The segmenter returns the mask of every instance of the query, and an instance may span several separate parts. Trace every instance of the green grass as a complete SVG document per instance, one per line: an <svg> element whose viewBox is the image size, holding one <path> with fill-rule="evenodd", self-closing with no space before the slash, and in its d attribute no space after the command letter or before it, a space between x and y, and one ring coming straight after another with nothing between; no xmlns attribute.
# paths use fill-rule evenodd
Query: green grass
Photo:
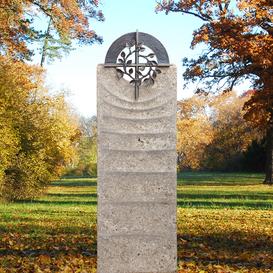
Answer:
<svg viewBox="0 0 273 273"><path fill-rule="evenodd" d="M95 272L96 266L96 179L64 179L64 180L53 183L45 196L33 201L18 202L9 204L0 204L0 272L74 272L74 268L81 272L85 270L88 272Z"/></svg>
<svg viewBox="0 0 273 273"><path fill-rule="evenodd" d="M238 174L230 173L192 173L186 172L178 175L177 199L178 207L178 251L180 272L225 272L272 272L270 267L273 262L272 250L273 246L273 187L262 185L263 175L242 173ZM96 178L65 178L52 184L44 196L33 201L18 202L9 204L0 204L0 272L96 272L96 211L97 207Z"/></svg>
<svg viewBox="0 0 273 273"><path fill-rule="evenodd" d="M232 173L228 173L186 172L178 175L177 199L178 207L214 208L255 209L273 209L273 192L271 186L262 185L263 178L263 174Z"/></svg>
<svg viewBox="0 0 273 273"><path fill-rule="evenodd" d="M229 185L233 186L242 185L242 186L249 185L254 185L261 184L264 178L264 174L258 173L234 173L212 172L203 172L183 172L178 174L178 185L213 185L220 186Z"/></svg>

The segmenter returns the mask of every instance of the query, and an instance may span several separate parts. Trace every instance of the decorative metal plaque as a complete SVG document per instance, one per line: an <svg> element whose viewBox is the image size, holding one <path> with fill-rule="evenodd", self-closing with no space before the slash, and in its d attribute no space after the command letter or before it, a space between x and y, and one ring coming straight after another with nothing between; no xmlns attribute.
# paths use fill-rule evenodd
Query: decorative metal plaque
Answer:
<svg viewBox="0 0 273 273"><path fill-rule="evenodd" d="M149 85L153 85L157 75L161 73L160 67L166 67L170 66L169 62L169 58L166 50L159 40L149 34L136 31L136 32L126 34L117 39L110 47L107 53L105 61L105 67L115 67L119 79L123 78L129 81L135 88L135 100L137 100L139 96L139 89L142 84Z"/></svg>

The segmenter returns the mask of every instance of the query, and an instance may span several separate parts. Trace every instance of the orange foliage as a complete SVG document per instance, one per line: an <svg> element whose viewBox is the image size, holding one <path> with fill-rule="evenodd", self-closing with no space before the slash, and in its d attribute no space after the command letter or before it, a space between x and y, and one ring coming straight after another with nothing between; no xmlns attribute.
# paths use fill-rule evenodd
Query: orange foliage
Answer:
<svg viewBox="0 0 273 273"><path fill-rule="evenodd" d="M272 0L239 0L235 1L225 0L180 0L176 1L170 0L165 0L158 3L157 10L167 12L179 12L197 17L203 21L203 25L193 33L192 48L200 44L205 45L207 49L202 52L200 56L195 59L184 58L184 64L187 68L184 74L184 79L194 82L201 81L203 85L202 88L211 91L216 86L216 91L231 91L235 85L245 80L250 80L254 89L257 91L245 105L245 118L266 133L267 158L265 183L273 184L273 76L273 11Z"/></svg>
<svg viewBox="0 0 273 273"><path fill-rule="evenodd" d="M205 23L193 33L192 48L199 44L203 43L207 45L208 50L198 58L194 60L185 59L184 64L188 67L184 75L185 79L194 81L201 80L208 86L209 90L213 84L218 84L226 81L225 89L231 89L239 80L246 79L252 80L256 89L263 92L256 92L247 104L245 108L247 111L246 117L256 123L266 127L273 122L273 82L272 78L273 70L273 9L271 0L240 0L236 1L236 7L230 0L204 0L202 1L193 0L165 1L158 2L157 10L163 10L167 13L172 11L193 15L201 19ZM258 117L259 113L261 113L261 117Z"/></svg>
<svg viewBox="0 0 273 273"><path fill-rule="evenodd" d="M2 0L0 6L0 53L22 59L25 58L30 58L33 52L28 47L29 43L37 41L43 42L45 38L52 37L67 45L74 39L81 44L89 44L95 41L101 42L102 38L97 35L90 25L89 21L90 17L99 20L104 20L102 12L97 9L99 1L96 0L92 1L64 0L58 1L40 0ZM37 18L42 19L44 26L50 24L51 33L45 33L39 28L40 22L35 24Z"/></svg>
<svg viewBox="0 0 273 273"><path fill-rule="evenodd" d="M246 94L242 97L238 97L234 92L229 92L216 96L193 95L195 96L178 102L177 131L178 168L183 169L224 169L236 167L241 168L236 161L255 139L259 139L260 135L249 122L245 122L243 117L244 113L243 108L244 103L251 97Z"/></svg>

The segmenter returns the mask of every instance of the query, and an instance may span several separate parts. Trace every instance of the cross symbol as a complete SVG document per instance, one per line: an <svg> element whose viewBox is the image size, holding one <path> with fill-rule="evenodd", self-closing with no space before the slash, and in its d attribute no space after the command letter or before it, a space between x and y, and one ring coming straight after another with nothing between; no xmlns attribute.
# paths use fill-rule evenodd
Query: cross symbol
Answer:
<svg viewBox="0 0 273 273"><path fill-rule="evenodd" d="M118 69L119 73L123 73L121 77L123 77L124 74L129 76L132 79L130 83L134 83L134 88L135 100L138 100L139 96L139 89L142 82L148 81L149 83L153 83L157 73L161 73L160 69L154 69L157 67L167 67L171 65L167 64L159 64L154 60L147 59L152 56L153 58L156 54L151 53L147 56L141 55L140 52L145 51L145 47L139 40L139 34L138 30L136 30L134 42L132 46L136 47L133 52L134 54L134 64L131 60L126 62L125 54L122 50L124 62L120 58L118 63L112 64L105 64L104 67L112 67L121 68L124 70ZM151 68L144 78L140 69L141 67L143 71L147 67ZM148 61L145 63L140 63L140 57L145 59ZM134 76L132 76L133 70L127 72L126 68L134 68Z"/></svg>

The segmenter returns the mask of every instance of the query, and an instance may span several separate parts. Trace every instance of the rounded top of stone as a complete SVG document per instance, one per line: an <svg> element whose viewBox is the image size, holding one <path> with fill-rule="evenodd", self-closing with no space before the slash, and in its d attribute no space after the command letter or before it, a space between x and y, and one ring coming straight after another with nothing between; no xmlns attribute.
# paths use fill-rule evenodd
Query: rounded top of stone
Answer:
<svg viewBox="0 0 273 273"><path fill-rule="evenodd" d="M117 63L117 60L119 56L123 49L129 46L133 46L137 44L140 44L151 49L154 53L157 59L157 63L160 64L169 64L169 58L167 52L165 48L160 41L153 36L149 34L141 32L132 32L123 35L114 41L108 50L105 60L105 64L113 64Z"/></svg>

